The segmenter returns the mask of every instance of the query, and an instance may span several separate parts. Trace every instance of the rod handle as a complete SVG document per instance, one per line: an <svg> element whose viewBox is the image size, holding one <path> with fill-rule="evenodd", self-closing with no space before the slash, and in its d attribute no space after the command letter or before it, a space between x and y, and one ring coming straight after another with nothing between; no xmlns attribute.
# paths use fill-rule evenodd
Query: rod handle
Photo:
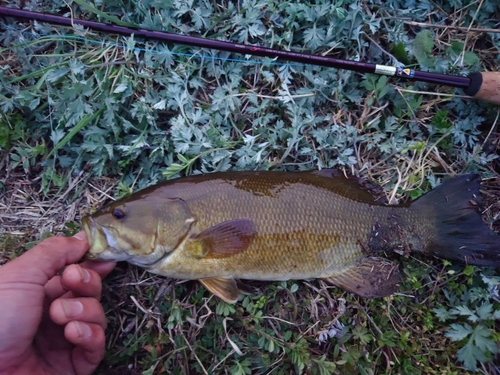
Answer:
<svg viewBox="0 0 500 375"><path fill-rule="evenodd" d="M469 75L471 82L470 86L463 91L468 95L474 98L479 99L495 104L500 105L500 72L476 72Z"/></svg>

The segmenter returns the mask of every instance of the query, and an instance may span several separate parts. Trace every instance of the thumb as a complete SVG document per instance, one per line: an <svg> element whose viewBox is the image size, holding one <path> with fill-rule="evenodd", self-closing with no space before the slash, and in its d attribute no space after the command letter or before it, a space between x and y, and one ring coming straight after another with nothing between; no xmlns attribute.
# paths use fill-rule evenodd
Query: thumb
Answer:
<svg viewBox="0 0 500 375"><path fill-rule="evenodd" d="M87 239L84 232L80 232L72 237L51 237L46 239L19 257L3 266L0 270L0 282L27 282L27 281L41 285L45 285L46 282L53 277L65 266L76 262L81 259L89 247Z"/></svg>
<svg viewBox="0 0 500 375"><path fill-rule="evenodd" d="M75 238L81 241L87 241L87 237L84 231L81 231L77 233L72 237Z"/></svg>

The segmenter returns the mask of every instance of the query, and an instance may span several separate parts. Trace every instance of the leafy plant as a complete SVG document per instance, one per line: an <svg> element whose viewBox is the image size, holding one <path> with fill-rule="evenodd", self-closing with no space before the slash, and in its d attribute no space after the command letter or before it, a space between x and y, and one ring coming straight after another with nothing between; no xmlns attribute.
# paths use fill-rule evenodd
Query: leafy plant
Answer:
<svg viewBox="0 0 500 375"><path fill-rule="evenodd" d="M435 308L434 311L441 322L459 322L465 319L470 323L451 323L450 328L446 334L452 341L456 341L461 343L462 347L457 353L457 359L464 364L467 369L471 371L476 371L478 362L484 363L492 360L493 356L498 352L497 344L498 338L495 329L495 321L500 320L500 313L498 301L490 302L492 296L487 293L486 287L474 287L462 294L460 298L452 297L455 307L449 310L443 307ZM483 276L482 280L490 289L495 287L500 284L500 278L496 277L492 278Z"/></svg>
<svg viewBox="0 0 500 375"><path fill-rule="evenodd" d="M434 47L434 36L431 31L427 30L423 30L416 35L413 44L413 52L419 64L424 67L428 68L435 64L436 60L431 54L432 50Z"/></svg>

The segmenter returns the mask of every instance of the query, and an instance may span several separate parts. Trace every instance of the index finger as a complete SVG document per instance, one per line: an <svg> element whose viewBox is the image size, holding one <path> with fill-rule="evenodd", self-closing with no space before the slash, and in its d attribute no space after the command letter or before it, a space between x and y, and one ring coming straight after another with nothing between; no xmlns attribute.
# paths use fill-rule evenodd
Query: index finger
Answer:
<svg viewBox="0 0 500 375"><path fill-rule="evenodd" d="M61 277L59 284L62 290L71 291L73 296L77 296L92 297L99 300L100 298L102 287L102 276L90 268L83 267L81 263L80 265L70 265L66 267ZM108 261L107 267L114 266L114 263L109 264Z"/></svg>
<svg viewBox="0 0 500 375"><path fill-rule="evenodd" d="M116 262L103 262L87 261L74 265L70 265L64 269L63 273L52 278L45 284L45 294L49 301L53 300L69 293L73 295L92 297L99 299L102 286L102 280L115 266Z"/></svg>
<svg viewBox="0 0 500 375"><path fill-rule="evenodd" d="M113 270L116 265L116 262L112 261L85 261L79 264L81 267L95 271L100 276L102 280L103 279Z"/></svg>

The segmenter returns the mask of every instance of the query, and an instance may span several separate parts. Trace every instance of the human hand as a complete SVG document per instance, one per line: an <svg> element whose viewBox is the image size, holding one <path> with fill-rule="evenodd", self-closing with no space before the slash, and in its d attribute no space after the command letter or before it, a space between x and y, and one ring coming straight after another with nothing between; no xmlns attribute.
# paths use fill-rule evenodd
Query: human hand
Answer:
<svg viewBox="0 0 500 375"><path fill-rule="evenodd" d="M83 257L89 246L84 231L72 237L52 237L45 240L14 260L0 267L0 296L1 306L0 329L0 374L51 374L73 374L78 375L91 374L103 358L105 347L104 331L106 327L106 321L103 309L99 301L102 286L101 281L115 266L115 262L84 262L79 265L73 264ZM61 275L57 273L66 266Z"/></svg>

